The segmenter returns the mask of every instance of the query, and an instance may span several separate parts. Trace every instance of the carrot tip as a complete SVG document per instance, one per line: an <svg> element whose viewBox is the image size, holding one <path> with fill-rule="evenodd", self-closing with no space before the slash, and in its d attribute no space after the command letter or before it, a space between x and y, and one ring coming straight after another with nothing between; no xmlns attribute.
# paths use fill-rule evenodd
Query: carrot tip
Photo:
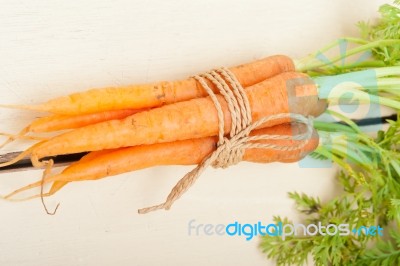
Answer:
<svg viewBox="0 0 400 266"><path fill-rule="evenodd" d="M39 141L48 140L48 138L36 136L29 136L25 135L26 133L27 132L22 132L18 134L12 134L1 132L0 131L0 136L4 136L9 138L8 139L0 145L0 149L12 142L19 139L35 141L37 140Z"/></svg>
<svg viewBox="0 0 400 266"><path fill-rule="evenodd" d="M5 167L13 164L16 163L21 160L27 156L31 153L32 147L28 149L21 153L17 156L11 160L7 162L3 163L0 164L0 168L3 167Z"/></svg>
<svg viewBox="0 0 400 266"><path fill-rule="evenodd" d="M22 129L19 133L15 135L2 132L0 132L0 136L5 136L9 138L6 141L0 145L0 149L2 148L9 143L10 143L19 138L24 138L25 136L25 134L27 134L29 130L29 127L25 127L27 128Z"/></svg>
<svg viewBox="0 0 400 266"><path fill-rule="evenodd" d="M43 106L39 105L16 105L0 104L0 108L15 109L22 110L39 111L45 112L49 111Z"/></svg>
<svg viewBox="0 0 400 266"><path fill-rule="evenodd" d="M37 181L39 182L32 183L23 187L20 188L2 197L7 200L8 200L13 197L17 194L18 194L27 190L37 187L39 187L42 183L41 181Z"/></svg>
<svg viewBox="0 0 400 266"><path fill-rule="evenodd" d="M31 196L23 198L14 198L13 199L14 195L10 195L11 193L8 195L4 196L0 195L0 199L7 201L14 202L19 202L31 200L37 198L44 197L48 197L52 195L52 193L48 193L38 194Z"/></svg>
<svg viewBox="0 0 400 266"><path fill-rule="evenodd" d="M11 199L16 195L26 191L34 188L41 187L44 185L54 181L55 180L54 176L48 177L46 176L44 180L42 180L29 184L18 189L4 196L0 195L0 198L4 200L13 201L23 201L32 199L37 198L41 196L41 194L39 194L20 199ZM43 196L46 197L50 196L56 193L56 192L62 188L63 187L59 187L53 188L55 186L53 185L49 192L43 193ZM47 174L48 176L48 171Z"/></svg>
<svg viewBox="0 0 400 266"><path fill-rule="evenodd" d="M14 141L15 140L11 137L9 137L6 141L1 144L0 145L0 149L7 145L8 144ZM2 135L1 132L0 135Z"/></svg>

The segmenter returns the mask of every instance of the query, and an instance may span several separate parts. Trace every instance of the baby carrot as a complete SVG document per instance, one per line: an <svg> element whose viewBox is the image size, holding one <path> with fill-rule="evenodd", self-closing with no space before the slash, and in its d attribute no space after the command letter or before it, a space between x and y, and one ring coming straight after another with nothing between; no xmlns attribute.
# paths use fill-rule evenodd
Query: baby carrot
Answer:
<svg viewBox="0 0 400 266"><path fill-rule="evenodd" d="M100 122L124 118L144 110L128 109L123 109L121 110L105 111L97 113L78 115L68 116L70 115L55 115L39 118L32 122L28 127L28 132L38 133L58 131L60 130L73 129L78 128L92 124L95 124Z"/></svg>
<svg viewBox="0 0 400 266"><path fill-rule="evenodd" d="M123 147L187 139L198 138L217 135L218 131L218 114L210 97L205 97L163 106L135 114L124 119L108 121L80 128L57 136L47 141L43 141L33 146L21 155L9 162L1 164L0 167L12 164L27 154L31 154L32 163L37 166L41 165L38 160L45 157L58 155ZM319 105L316 85L309 82L308 77L304 74L293 72L286 72L245 89L251 107L253 122L264 117L282 113L298 113L304 115L312 115L317 116L324 111L324 105L317 110L314 108ZM220 95L216 95L224 113L225 134L230 131L231 123L231 118L225 99ZM289 97L286 85L289 80L296 85L296 91L301 97ZM290 118L283 118L271 121L262 125L264 127L290 122Z"/></svg>
<svg viewBox="0 0 400 266"><path fill-rule="evenodd" d="M7 144L17 139L29 139L33 140L42 139L44 138L33 136L26 136L26 134L31 133L43 133L57 131L62 130L73 129L105 121L117 119L121 119L143 110L126 109L128 110L120 110L106 111L97 113L78 115L54 115L38 118L25 128L19 133L15 135L3 133L0 133L0 135L8 136L9 138L4 143L0 145L0 148L4 147Z"/></svg>
<svg viewBox="0 0 400 266"><path fill-rule="evenodd" d="M100 150L102 151L97 151L91 152L84 156L78 161L70 164L68 167L63 170L62 174L67 174L74 171L75 167L79 164L85 163L107 153L110 153L116 150ZM42 196L50 196L54 194L61 189L66 185L72 181L55 181L51 187L48 193L47 193Z"/></svg>
<svg viewBox="0 0 400 266"><path fill-rule="evenodd" d="M100 89L94 89L83 92L75 93L68 96L56 98L43 104L35 105L0 105L0 107L24 109L50 112L55 114L72 115L122 109L137 109L160 106L164 104L168 104L206 96L207 94L197 80L193 78L171 82L166 81L149 84L124 86L120 87L112 87ZM289 57L281 55L272 56L250 63L234 67L230 69L236 76L239 82L245 87L253 85L273 76L283 72L294 71L295 69L293 62ZM217 91L214 85L210 83L209 86Z"/></svg>
<svg viewBox="0 0 400 266"><path fill-rule="evenodd" d="M217 137L207 137L203 138L184 140L167 143L161 143L149 145L145 145L94 152L90 153L77 162L70 165L62 173L45 179L44 183L54 182L52 188L44 196L52 195L64 186L69 182L89 180L95 180L110 176L159 165L188 165L199 164L207 156L216 149ZM261 149L257 148L247 149L244 154L243 160L247 161L260 163L279 162L293 162L301 159L318 146L319 139L315 129L311 138L305 146L300 149L289 151L285 151L270 149ZM267 134L282 135L292 136L306 133L306 125L295 123L290 124L282 124L271 127L255 130L250 134L251 136ZM258 143L279 145L291 147L296 147L302 142L298 140L259 140L254 142ZM4 198L10 198L23 191L39 186L43 183L40 181L19 189L9 194Z"/></svg>

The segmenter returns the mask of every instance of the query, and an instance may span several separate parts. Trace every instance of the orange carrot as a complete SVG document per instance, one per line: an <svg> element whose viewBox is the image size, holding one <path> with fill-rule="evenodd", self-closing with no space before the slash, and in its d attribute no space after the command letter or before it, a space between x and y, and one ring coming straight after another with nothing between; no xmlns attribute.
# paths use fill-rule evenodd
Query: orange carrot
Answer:
<svg viewBox="0 0 400 266"><path fill-rule="evenodd" d="M133 114L144 110L145 109L139 110L128 109L126 110L121 110L107 111L96 113L70 116L68 115L53 115L39 118L35 120L29 125L26 127L19 133L15 135L3 133L0 133L0 135L8 136L9 137L4 143L0 145L0 148L4 147L7 144L17 139L25 139L36 140L45 139L40 137L34 136L27 136L25 135L31 132L34 133L41 133L50 132L69 129L73 129L81 127L88 125L111 120L124 118Z"/></svg>
<svg viewBox="0 0 400 266"><path fill-rule="evenodd" d="M39 118L32 122L28 127L29 132L37 133L50 132L62 130L79 128L88 125L110 120L121 119L127 117L131 115L146 110L144 109L137 110L135 109L122 109L124 110L103 111L103 112L87 114L70 116L66 115L54 115L46 117Z"/></svg>
<svg viewBox="0 0 400 266"><path fill-rule="evenodd" d="M62 173L66 173L67 174L74 171L74 169L78 164L85 163L98 157L107 153L110 153L116 150L100 150L102 151L97 151L91 152L88 154L82 157L79 161L71 163L68 167L64 169ZM50 196L54 194L61 189L71 181L56 181L58 182L54 182L50 189L48 193L47 193L42 196Z"/></svg>
<svg viewBox="0 0 400 266"><path fill-rule="evenodd" d="M206 156L215 151L217 142L217 137L207 137L205 138L193 139L164 143L137 146L89 153L78 162L74 163L68 167L60 174L45 179L44 183L54 182L52 188L44 196L52 195L64 186L69 182L89 180L95 180L110 176L159 165L189 165L198 164L203 161ZM319 139L315 129L311 138L303 148L291 151L285 151L270 149L261 149L257 148L247 149L244 154L243 160L253 162L263 163L276 162L293 162L301 159L318 146ZM306 126L302 124L293 123L291 124L283 124L272 127L255 130L250 134L251 136L268 134L293 136L306 133ZM302 141L294 140L260 140L254 142L258 143L279 145L291 147L297 147ZM20 192L42 185L40 181L17 190L9 194L4 198L10 198Z"/></svg>
<svg viewBox="0 0 400 266"><path fill-rule="evenodd" d="M12 161L0 165L0 167L12 164L30 153L33 164L37 166L41 165L38 160L48 156L116 148L123 147L205 137L217 135L218 131L218 118L216 109L210 97L205 97L163 106L149 111L140 112L121 120L108 121L80 128L57 136L47 141L43 141L33 146ZM251 107L253 121L279 113L298 113L304 115L320 115L324 110L324 105L318 110L313 110L319 105L316 87L305 74L293 72L286 72L245 89ZM225 133L230 132L231 118L225 99L220 95L216 95L224 113ZM289 98L286 86L288 81L295 84L296 93L302 96ZM271 121L262 125L264 127L290 122L290 118L283 118Z"/></svg>
<svg viewBox="0 0 400 266"><path fill-rule="evenodd" d="M72 115L124 109L137 109L160 106L164 104L168 104L206 96L207 94L199 83L193 78L171 82L164 81L156 83L140 85L134 85L119 87L112 87L100 89L94 89L83 92L75 93L64 97L60 97L39 105L0 105L2 107L24 109L50 112L55 114ZM230 69L236 76L243 87L251 86L280 73L295 70L293 62L290 58L282 55L276 55L246 64L234 67ZM210 87L217 91L213 84L209 83Z"/></svg>

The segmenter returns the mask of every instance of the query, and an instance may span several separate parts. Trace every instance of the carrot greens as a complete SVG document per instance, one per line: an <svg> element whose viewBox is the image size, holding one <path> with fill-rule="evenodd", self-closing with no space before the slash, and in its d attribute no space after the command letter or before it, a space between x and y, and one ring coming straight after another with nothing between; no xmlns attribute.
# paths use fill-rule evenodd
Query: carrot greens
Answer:
<svg viewBox="0 0 400 266"><path fill-rule="evenodd" d="M393 5L387 4L382 5L379 9L381 16L379 21L376 25L364 21L357 23L361 33L361 38L349 37L344 37L336 40L332 43L312 54L296 62L296 69L314 76L327 75L332 75L365 69L388 66L400 66L400 8L399 10L400 1L396 0ZM340 53L330 58L325 54L334 48L338 48Z"/></svg>
<svg viewBox="0 0 400 266"><path fill-rule="evenodd" d="M337 179L342 189L342 193L336 197L323 202L319 198L296 192L289 193L289 197L294 200L297 210L304 214L304 224L348 224L352 228L363 226L382 226L384 231L384 237L361 234L304 236L300 234L283 239L279 237L263 236L259 247L270 258L276 260L278 265L304 265L311 256L315 265L400 265L400 101L400 0L396 0L393 5L386 4L380 7L381 18L377 24L361 22L357 25L361 31L361 38L348 37L339 39L319 51L296 62L297 69L311 75L319 87L320 98L326 98L331 106L335 100L357 100L361 103L376 103L393 108L398 114L397 121L388 120L388 129L377 131L377 136L372 137L345 116L328 109L326 113L345 124L338 124L315 120L314 126L318 131L322 144L310 155L316 160L328 160L337 164L340 170ZM337 97L332 92L332 87L326 86L335 79L342 83L352 80L353 75L362 75L371 70L372 75L365 75L361 86L356 84L336 88ZM329 59L325 53L336 47L341 53ZM288 218L274 216L274 222L291 223Z"/></svg>
<svg viewBox="0 0 400 266"><path fill-rule="evenodd" d="M386 131L379 131L376 138L372 138L353 125L347 125L347 132L342 130L343 125L339 125L341 133L334 132L335 126L329 125L332 131L319 130L319 134L326 143L314 150L313 157L319 159L329 159L335 162L341 169L338 175L338 182L343 188L343 193L336 198L323 202L318 198L295 192L289 193L289 197L294 200L298 210L305 215L306 224L349 224L351 228L378 225L384 228L384 238L362 234L351 234L347 236L333 235L318 235L305 237L301 235L288 237L284 240L278 237L264 236L260 245L261 249L271 258L275 259L278 265L301 265L307 262L308 255L312 256L315 265L384 265L391 266L400 264L400 198L400 121L389 121L390 125ZM273 221L278 222L291 223L288 219L276 216ZM316 126L322 128L322 124Z"/></svg>
<svg viewBox="0 0 400 266"><path fill-rule="evenodd" d="M345 92L351 92L351 98L366 102L376 103L399 110L400 106L400 10L400 1L395 1L393 5L388 4L382 5L379 9L381 17L377 25L362 21L357 25L360 30L361 38L350 37L346 37L338 39L325 47L295 62L296 69L313 77L315 82L321 87L320 96L323 99L327 99L331 103L335 100L335 96L330 94L332 88L324 89L324 84L333 82L331 80L342 81L352 81L352 77L363 75L371 80L363 83L362 87L340 87L336 88L343 100Z"/></svg>

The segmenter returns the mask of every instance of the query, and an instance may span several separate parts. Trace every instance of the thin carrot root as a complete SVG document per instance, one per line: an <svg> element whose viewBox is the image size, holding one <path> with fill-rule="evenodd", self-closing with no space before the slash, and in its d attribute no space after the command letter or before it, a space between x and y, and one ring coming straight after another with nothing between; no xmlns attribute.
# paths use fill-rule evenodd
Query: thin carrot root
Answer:
<svg viewBox="0 0 400 266"><path fill-rule="evenodd" d="M54 195L54 193L46 192L48 193L39 194L41 193L31 196L29 196L24 198L20 198L6 197L9 195L4 196L0 196L1 198L1 199L12 202L20 202L27 201L38 198L42 197L45 198ZM40 187L40 184L39 185Z"/></svg>
<svg viewBox="0 0 400 266"><path fill-rule="evenodd" d="M44 163L46 166L46 168L43 173L41 183L41 187L40 196L42 204L45 210L48 215L55 215L60 205L60 203L58 203L53 211L54 212L49 212L49 211L44 201L44 199L43 194L44 196L43 189L45 179L51 174L51 171L53 164L54 166L54 161L51 159L49 160L44 162Z"/></svg>
<svg viewBox="0 0 400 266"><path fill-rule="evenodd" d="M54 195L54 194L60 190L66 185L70 182L68 181L56 181L57 179L57 175L48 177L48 173L44 179L27 185L16 190L4 196L1 196L2 199L9 201L25 201L41 197L46 197ZM53 182L53 184L49 191L46 193L41 193L23 198L18 198L16 199L14 198L16 195L28 190L39 187L43 187L46 184L50 183Z"/></svg>
<svg viewBox="0 0 400 266"><path fill-rule="evenodd" d="M16 190L4 196L0 196L3 199L9 201L24 201L36 198L41 197L42 201L42 203L47 213L51 215L55 214L59 204L58 204L53 212L49 212L43 200L43 197L51 196L52 195L62 188L62 186L59 186L54 188L52 187L49 192L45 193L43 193L43 188L44 184L49 183L54 181L54 180L51 176L50 178L51 170L52 166L54 165L54 161L52 160L47 160L49 161L40 162L41 164L46 166L46 167L43 173L42 178L40 181L35 182L23 187ZM40 194L18 199L13 198L15 195L28 190L40 186L41 190Z"/></svg>
<svg viewBox="0 0 400 266"><path fill-rule="evenodd" d="M44 197L52 196L53 195L60 190L71 181L63 180L59 180L59 175L55 175L53 176L47 176L42 182L42 180L29 184L14 191L4 196L0 196L5 200L12 201L24 201L36 198L43 196ZM24 198L17 199L13 199L14 196L28 190L47 184L53 182L54 182L48 193L38 194ZM65 174L69 172L69 169L73 168L74 166L83 162L87 162L101 155L107 154L112 152L114 150L101 150L103 151L92 152L84 156L78 161L73 163L63 170L61 174Z"/></svg>
<svg viewBox="0 0 400 266"><path fill-rule="evenodd" d="M14 201L24 201L36 198L43 196L43 197L47 197L53 195L60 190L71 181L58 181L57 179L59 175L49 176L47 175L44 179L27 185L16 190L4 196L0 196L5 200ZM13 199L16 195L31 189L43 186L44 185L53 182L53 184L48 193L38 194L31 196L27 197L18 199Z"/></svg>
<svg viewBox="0 0 400 266"><path fill-rule="evenodd" d="M24 136L28 133L29 129L28 127L27 127L22 130L16 135L13 135L5 133L0 133L0 135L5 136L9 137L8 138L5 142L0 145L0 149L2 148L6 145L10 143L19 138L23 138L23 136Z"/></svg>
<svg viewBox="0 0 400 266"><path fill-rule="evenodd" d="M57 192L63 187L70 182L67 181L58 181L54 182L52 186L48 192L40 194L41 193L31 196L30 196L23 198L15 198L16 195L28 190L42 186L42 181L38 181L18 189L4 196L2 196L2 199L9 201L25 201L41 197L48 197L53 195ZM44 180L43 185L47 183L50 183L51 181Z"/></svg>
<svg viewBox="0 0 400 266"><path fill-rule="evenodd" d="M1 132L0 131L0 136L4 136L9 138L4 142L5 143L0 144L0 149L12 142L19 139L36 141L39 140L39 141L48 140L49 138L37 136L31 136L25 135L29 132L28 127L26 128L24 128L20 133L16 134L12 134Z"/></svg>
<svg viewBox="0 0 400 266"><path fill-rule="evenodd" d="M49 112L48 108L44 108L47 106L41 105L14 105L0 104L0 108L15 109L22 110L39 111L45 112Z"/></svg>
<svg viewBox="0 0 400 266"><path fill-rule="evenodd" d="M35 144L29 148L22 152L17 156L11 160L0 164L0 168L8 166L14 164L18 162L26 157L30 156L31 157L31 161L34 167L40 168L46 166L47 166L48 161L42 161L38 160L41 159L34 153L33 152L37 147L46 142L47 141L42 141L40 142Z"/></svg>
<svg viewBox="0 0 400 266"><path fill-rule="evenodd" d="M41 180L36 182L35 182L26 186L20 188L2 197L6 200L9 200L17 194L18 194L25 191L33 188L38 187L47 182L42 182ZM32 197L27 197L29 198L20 199L21 201L30 199ZM40 197L40 194L39 195Z"/></svg>
<svg viewBox="0 0 400 266"><path fill-rule="evenodd" d="M13 141L18 139L31 140L36 140L43 141L41 140L46 140L50 139L46 137L34 136L28 135L12 134L8 133L0 132L0 136L5 136L10 138L12 142ZM1 148L4 146L0 145L0 149Z"/></svg>
<svg viewBox="0 0 400 266"><path fill-rule="evenodd" d="M12 199L12 201L26 201L42 197L43 198L45 198L53 195L54 193L47 192L47 193L33 195L33 196L28 197L21 199Z"/></svg>
<svg viewBox="0 0 400 266"><path fill-rule="evenodd" d="M31 154L33 149L36 146L33 146L21 153L13 159L7 162L3 163L0 164L0 168L3 167L5 167L16 163L23 159ZM42 164L40 164L40 167L44 165ZM37 160L39 163L37 165L40 163L37 158Z"/></svg>

